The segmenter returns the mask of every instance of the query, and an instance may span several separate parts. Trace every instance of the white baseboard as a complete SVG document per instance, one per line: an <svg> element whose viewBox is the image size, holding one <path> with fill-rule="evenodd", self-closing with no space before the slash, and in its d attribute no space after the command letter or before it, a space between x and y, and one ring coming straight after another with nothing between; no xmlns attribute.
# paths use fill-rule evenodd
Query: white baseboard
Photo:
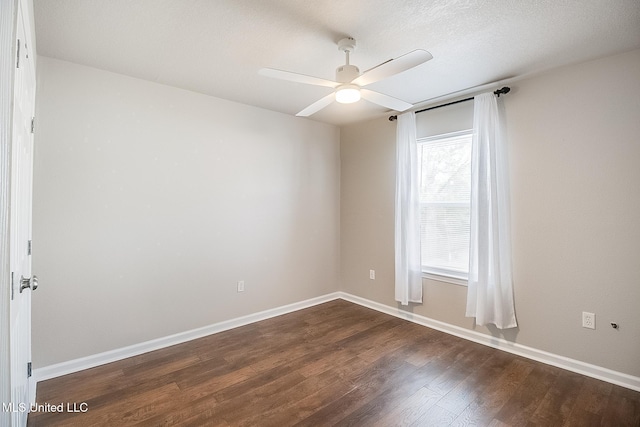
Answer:
<svg viewBox="0 0 640 427"><path fill-rule="evenodd" d="M322 296L240 317L184 332L97 354L60 363L40 368L34 369L32 378L38 382L102 365L163 348L186 342L195 339L289 313L340 298L337 292ZM35 402L35 387L33 387L34 393Z"/></svg>
<svg viewBox="0 0 640 427"><path fill-rule="evenodd" d="M630 375L551 353L481 333L442 322L423 316L412 313L343 292L339 292L339 298L397 317L468 340L560 368L628 388L640 392L640 377Z"/></svg>
<svg viewBox="0 0 640 427"><path fill-rule="evenodd" d="M36 369L32 378L36 381L42 381L156 350L231 329L299 310L337 299L342 299L363 306L468 340L524 357L634 390L640 391L640 377L630 375L547 352L442 322L343 292L336 292L330 294L225 321L204 327L122 348ZM35 387L34 385L32 401L35 401Z"/></svg>

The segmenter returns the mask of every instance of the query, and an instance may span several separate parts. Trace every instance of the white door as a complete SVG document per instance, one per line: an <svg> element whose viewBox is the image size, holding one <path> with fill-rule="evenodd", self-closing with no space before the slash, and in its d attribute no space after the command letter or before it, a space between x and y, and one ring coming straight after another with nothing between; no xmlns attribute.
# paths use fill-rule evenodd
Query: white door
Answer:
<svg viewBox="0 0 640 427"><path fill-rule="evenodd" d="M32 173L33 167L33 124L35 97L35 82L34 53L31 49L30 34L26 11L22 11L22 2L18 2L16 41L16 65L14 87L14 100L12 142L10 234L11 295L10 310L10 358L11 372L12 426L25 426L30 402L29 384L31 353L31 292L37 285L37 279L32 277L31 266Z"/></svg>

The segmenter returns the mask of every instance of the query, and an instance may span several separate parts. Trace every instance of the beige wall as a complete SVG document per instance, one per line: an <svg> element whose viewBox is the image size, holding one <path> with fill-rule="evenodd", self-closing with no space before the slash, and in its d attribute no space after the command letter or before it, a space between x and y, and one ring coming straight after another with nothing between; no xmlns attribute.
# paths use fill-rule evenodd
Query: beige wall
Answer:
<svg viewBox="0 0 640 427"><path fill-rule="evenodd" d="M505 332L474 326L472 319L465 318L466 287L424 279L424 304L411 306L415 313L455 325L502 337L535 348L640 377L640 83L640 50L624 54L559 69L512 85L512 92L504 98L510 145L514 287L519 328ZM385 118L341 128L341 222L342 290L395 308L393 285L393 217L395 125ZM581 327L581 311L596 312L597 330L589 330ZM369 280L369 269L376 269L376 281ZM611 320L621 324L619 331L609 327Z"/></svg>
<svg viewBox="0 0 640 427"><path fill-rule="evenodd" d="M34 199L34 270L41 284L33 299L33 365L41 367L111 350L337 291L339 280L339 130L335 127L56 60L41 57L39 63ZM245 293L236 293L236 281L245 280Z"/></svg>

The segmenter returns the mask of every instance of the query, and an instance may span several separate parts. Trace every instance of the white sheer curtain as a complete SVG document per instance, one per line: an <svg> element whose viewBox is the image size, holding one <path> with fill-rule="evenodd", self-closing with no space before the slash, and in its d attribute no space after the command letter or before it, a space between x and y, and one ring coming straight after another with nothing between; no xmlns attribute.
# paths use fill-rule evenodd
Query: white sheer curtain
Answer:
<svg viewBox="0 0 640 427"><path fill-rule="evenodd" d="M420 242L419 203L417 145L415 117L414 111L398 115L396 137L396 180L395 215L395 299L405 306L410 302L422 302L422 284Z"/></svg>
<svg viewBox="0 0 640 427"><path fill-rule="evenodd" d="M516 327L511 266L509 174L506 141L502 116L497 97L492 93L486 93L475 97L474 108L472 154L470 259L466 316L475 318L477 325L494 324L501 329Z"/></svg>

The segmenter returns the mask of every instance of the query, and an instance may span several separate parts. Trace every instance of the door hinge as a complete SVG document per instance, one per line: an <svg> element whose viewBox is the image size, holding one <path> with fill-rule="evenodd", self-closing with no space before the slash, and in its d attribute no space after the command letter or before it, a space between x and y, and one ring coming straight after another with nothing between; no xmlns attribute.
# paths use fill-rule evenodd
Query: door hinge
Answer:
<svg viewBox="0 0 640 427"><path fill-rule="evenodd" d="M32 362L28 362L27 365L27 377L31 377L32 375Z"/></svg>
<svg viewBox="0 0 640 427"><path fill-rule="evenodd" d="M31 124L31 132L33 135L35 128L35 117L32 117Z"/></svg>
<svg viewBox="0 0 640 427"><path fill-rule="evenodd" d="M28 255L32 255L32 240L29 240L28 243Z"/></svg>
<svg viewBox="0 0 640 427"><path fill-rule="evenodd" d="M20 68L20 48L21 44L20 43L20 39L18 39L17 42L17 58L16 67L19 68Z"/></svg>
<svg viewBox="0 0 640 427"><path fill-rule="evenodd" d="M11 272L11 300L15 299L14 298L14 272Z"/></svg>

